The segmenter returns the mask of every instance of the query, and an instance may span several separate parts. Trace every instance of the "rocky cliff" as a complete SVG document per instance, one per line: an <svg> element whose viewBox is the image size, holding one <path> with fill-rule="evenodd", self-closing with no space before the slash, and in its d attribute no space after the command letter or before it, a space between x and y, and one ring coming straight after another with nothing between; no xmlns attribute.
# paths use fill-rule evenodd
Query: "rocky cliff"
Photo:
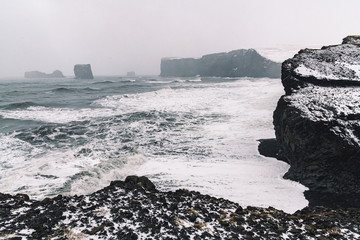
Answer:
<svg viewBox="0 0 360 240"><path fill-rule="evenodd" d="M94 79L90 64L78 64L74 66L74 70L75 78L78 79Z"/></svg>
<svg viewBox="0 0 360 240"><path fill-rule="evenodd" d="M25 72L24 77L27 78L62 78L66 77L62 74L62 72L58 70L55 70L53 73L49 74L48 74L41 72L37 71L33 71Z"/></svg>
<svg viewBox="0 0 360 240"><path fill-rule="evenodd" d="M272 61L263 57L253 49L246 50L242 49L241 50L237 50L226 53L219 53L206 55L199 59L189 58L180 58L176 59L168 58L163 58L161 62L161 76L168 77L166 76L179 77L191 77L199 75L201 76L220 77L259 77L280 78L280 64Z"/></svg>
<svg viewBox="0 0 360 240"><path fill-rule="evenodd" d="M192 77L196 76L200 74L200 63L199 59L189 58L163 58L161 61L161 72L160 76L167 77Z"/></svg>
<svg viewBox="0 0 360 240"><path fill-rule="evenodd" d="M354 207L360 207L360 66L360 44L359 37L351 36L344 39L343 44L324 47L320 49L306 49L302 50L292 58L282 63L282 81L286 94L280 98L274 114L274 123L277 142L280 147L280 155L288 161L291 166L285 177L300 182L309 188L317 197L326 196L339 200L336 204Z"/></svg>
<svg viewBox="0 0 360 240"><path fill-rule="evenodd" d="M157 190L152 182L145 177L130 176L123 181L114 181L107 187L92 194L84 196L59 196L52 198L46 198L41 201L32 200L26 195L22 194L12 195L0 193L0 239L182 239L310 239L359 239L360 211L356 209L343 209L335 211L324 208L306 208L293 214L288 214L270 207L266 208L251 207L243 208L236 203L183 189L172 192L161 192Z"/></svg>

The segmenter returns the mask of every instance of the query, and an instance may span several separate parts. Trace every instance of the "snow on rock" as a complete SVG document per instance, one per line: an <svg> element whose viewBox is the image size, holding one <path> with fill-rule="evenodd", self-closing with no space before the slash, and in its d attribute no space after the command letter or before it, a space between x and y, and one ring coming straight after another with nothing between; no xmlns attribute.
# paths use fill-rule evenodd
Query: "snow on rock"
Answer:
<svg viewBox="0 0 360 240"><path fill-rule="evenodd" d="M285 88L286 94L289 94L295 90L308 85L309 84L313 84L321 86L360 86L360 45L352 44L343 44L341 45L337 45L324 47L321 49L305 49L301 50L294 57L283 62L282 67L282 82Z"/></svg>
<svg viewBox="0 0 360 240"><path fill-rule="evenodd" d="M303 77L313 76L317 78L324 79L342 80L344 79L354 81L360 80L360 76L357 71L354 71L353 68L358 69L360 65L360 52L359 50L360 46L351 44L345 44L334 46L324 47L320 50L308 49L301 50L298 54L294 56L295 61L294 72ZM294 63L294 61L290 62Z"/></svg>
<svg viewBox="0 0 360 240"><path fill-rule="evenodd" d="M337 239L349 239L359 237L360 211L355 209L341 210L336 211L324 208L306 208L293 214L289 214L273 208L248 207L244 209L236 203L220 198L216 198L196 192L183 189L172 192L159 192L146 177L129 176L123 181L112 182L110 186L87 196L79 196L65 197L60 195L54 198L37 201L17 195L0 194L0 239L166 239L280 239L286 237L290 239L318 239L322 237Z"/></svg>

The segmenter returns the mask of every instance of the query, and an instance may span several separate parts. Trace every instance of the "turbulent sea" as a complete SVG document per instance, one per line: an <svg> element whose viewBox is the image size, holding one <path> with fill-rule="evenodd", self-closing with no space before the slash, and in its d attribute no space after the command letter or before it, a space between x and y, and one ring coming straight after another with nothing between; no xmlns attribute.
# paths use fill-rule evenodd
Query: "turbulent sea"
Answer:
<svg viewBox="0 0 360 240"><path fill-rule="evenodd" d="M91 193L106 186L113 180L122 180L129 175L145 175L153 181L159 190L174 190L180 188L186 188L237 202L244 206L250 205L266 207L271 206L291 212L308 205L303 195L305 187L297 183L281 178L289 166L283 162L261 156L257 150L259 138L274 138L272 115L278 99L283 93L280 79L222 78L166 78L142 76L133 78L119 77L97 77L92 80L78 80L70 78L58 79L0 79L0 192L15 194L25 193L36 199L55 196L59 194L68 195Z"/></svg>

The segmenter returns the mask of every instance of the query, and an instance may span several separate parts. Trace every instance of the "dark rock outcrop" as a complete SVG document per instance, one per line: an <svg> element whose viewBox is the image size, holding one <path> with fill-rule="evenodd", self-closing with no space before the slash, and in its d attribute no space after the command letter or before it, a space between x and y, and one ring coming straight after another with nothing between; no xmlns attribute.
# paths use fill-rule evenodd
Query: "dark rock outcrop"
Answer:
<svg viewBox="0 0 360 240"><path fill-rule="evenodd" d="M167 77L191 77L196 76L200 74L200 61L199 59L189 58L163 58L161 61L161 72L160 76Z"/></svg>
<svg viewBox="0 0 360 240"><path fill-rule="evenodd" d="M38 201L32 200L27 196L23 194L12 195L0 193L0 237L6 239L286 239L355 239L359 238L360 210L354 209L339 209L335 211L330 209L318 207L314 208L306 208L293 214L289 214L271 207L267 208L249 207L243 208L236 203L221 198L217 198L184 189L173 192L159 192L147 177L130 176L123 181L115 181L109 186L92 194L84 196L59 196Z"/></svg>
<svg viewBox="0 0 360 240"><path fill-rule="evenodd" d="M78 79L94 79L90 64L77 64L74 66L74 70L75 78Z"/></svg>
<svg viewBox="0 0 360 240"><path fill-rule="evenodd" d="M354 206L360 201L360 45L354 44L360 37L353 37L344 38L344 44L325 47L317 50L311 49L302 50L292 58L282 63L282 81L286 94L280 98L274 114L274 122L276 138L281 150L281 155L290 163L291 167L284 177L300 182L309 188L315 201L317 196L333 194L334 198L345 196L353 198L351 202L343 201L347 207ZM339 200L338 205L342 205Z"/></svg>
<svg viewBox="0 0 360 240"><path fill-rule="evenodd" d="M62 78L66 77L62 74L62 72L58 70L55 70L53 73L49 74L48 74L41 72L37 71L33 71L25 72L24 77L27 78Z"/></svg>
<svg viewBox="0 0 360 240"><path fill-rule="evenodd" d="M261 77L278 78L280 77L280 63L277 63L263 57L253 49L246 50L242 49L229 52L230 53L219 53L206 55L199 59L189 58L163 58L161 62L161 76L168 77L193 77L198 75L205 77L253 77L257 78Z"/></svg>

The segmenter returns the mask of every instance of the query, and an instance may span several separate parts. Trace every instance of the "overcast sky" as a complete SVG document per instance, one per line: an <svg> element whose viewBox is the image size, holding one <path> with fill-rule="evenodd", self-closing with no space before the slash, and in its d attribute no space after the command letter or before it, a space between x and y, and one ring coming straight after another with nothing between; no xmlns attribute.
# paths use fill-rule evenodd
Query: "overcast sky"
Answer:
<svg viewBox="0 0 360 240"><path fill-rule="evenodd" d="M160 74L160 57L198 57L210 53L230 51L235 49L277 47L285 45L294 45L305 46L339 44L346 35L360 34L360 0L189 0L0 0L0 76L23 76L25 71L37 70L49 73L56 69L60 70L66 75L73 75L73 65L79 63L91 63L94 75L122 75L132 70L139 74Z"/></svg>

